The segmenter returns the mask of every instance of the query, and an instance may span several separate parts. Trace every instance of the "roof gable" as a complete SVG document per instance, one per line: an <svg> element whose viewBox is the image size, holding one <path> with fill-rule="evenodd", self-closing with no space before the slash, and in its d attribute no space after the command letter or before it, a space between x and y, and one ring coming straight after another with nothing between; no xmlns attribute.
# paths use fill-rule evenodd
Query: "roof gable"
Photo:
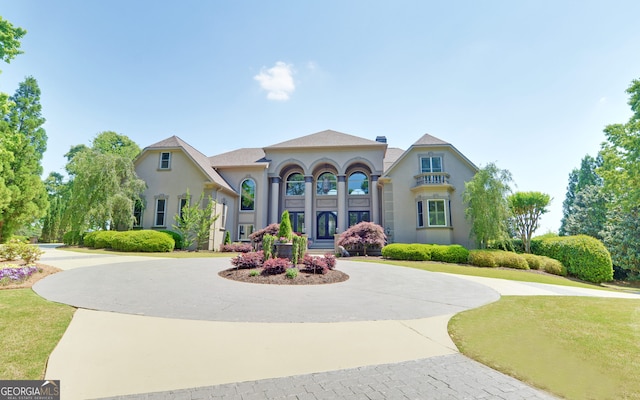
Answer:
<svg viewBox="0 0 640 400"><path fill-rule="evenodd" d="M265 147L264 150L281 149L302 148L325 147L344 147L367 146L387 147L387 144L331 130L323 131L293 139L273 145Z"/></svg>
<svg viewBox="0 0 640 400"><path fill-rule="evenodd" d="M231 187L215 170L212 166L209 158L199 151L175 135L144 148L141 155L151 150L174 149L179 149L183 150L211 181L226 189L235 193L235 192Z"/></svg>
<svg viewBox="0 0 640 400"><path fill-rule="evenodd" d="M425 134L413 144L413 146L417 146L442 145L450 145L450 143L444 141L438 138L428 134Z"/></svg>

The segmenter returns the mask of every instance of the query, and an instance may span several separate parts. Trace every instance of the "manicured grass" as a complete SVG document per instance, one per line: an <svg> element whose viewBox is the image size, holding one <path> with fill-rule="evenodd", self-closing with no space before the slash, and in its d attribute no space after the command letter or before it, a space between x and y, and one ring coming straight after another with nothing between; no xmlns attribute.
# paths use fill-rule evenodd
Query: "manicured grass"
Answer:
<svg viewBox="0 0 640 400"><path fill-rule="evenodd" d="M100 249L93 249L82 247L59 247L56 249L75 252L93 254L108 254L112 255L135 256L157 257L164 258L205 258L228 257L233 257L237 255L237 253L227 252L221 252L201 251L197 252L191 251L157 252L121 252L112 250Z"/></svg>
<svg viewBox="0 0 640 400"><path fill-rule="evenodd" d="M1 379L20 380L38 380L43 378L47 361L49 356L59 341L70 322L75 310L73 307L47 301L38 296L30 289L15 289L11 290L0 290L0 375Z"/></svg>
<svg viewBox="0 0 640 400"><path fill-rule="evenodd" d="M609 289L597 285L574 280L559 276L547 274L543 274L525 270L507 269L483 268L466 265L439 263L427 261L410 261L363 259L362 261L383 263L419 269L434 272L439 272L493 278L517 281L540 283L596 289L608 290Z"/></svg>
<svg viewBox="0 0 640 400"><path fill-rule="evenodd" d="M497 302L458 314L449 323L449 333L462 353L484 364L536 386L568 399L640 399L640 380L637 375L640 368L640 300L575 297L538 296L534 297L506 296Z"/></svg>

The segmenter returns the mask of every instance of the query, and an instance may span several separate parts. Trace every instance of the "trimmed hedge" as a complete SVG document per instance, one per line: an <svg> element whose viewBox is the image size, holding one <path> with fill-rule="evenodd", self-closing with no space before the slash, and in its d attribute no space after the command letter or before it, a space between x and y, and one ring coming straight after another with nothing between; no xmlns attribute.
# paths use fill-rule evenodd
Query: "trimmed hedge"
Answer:
<svg viewBox="0 0 640 400"><path fill-rule="evenodd" d="M489 267L493 268L500 267L518 269L529 269L529 266L526 260L522 255L512 252L500 250L472 250L469 255L469 264L480 267Z"/></svg>
<svg viewBox="0 0 640 400"><path fill-rule="evenodd" d="M520 255L526 259L530 269L539 270L549 273L562 276L567 276L567 271L560 261L553 259L549 257L525 253Z"/></svg>
<svg viewBox="0 0 640 400"><path fill-rule="evenodd" d="M111 242L113 250L131 252L172 252L175 246L175 242L171 235L166 233L152 230L141 230L135 231L116 232Z"/></svg>
<svg viewBox="0 0 640 400"><path fill-rule="evenodd" d="M550 257L559 261L566 267L568 274L576 277L582 280L597 283L609 281L613 280L613 267L610 254L603 244L599 240L589 236L584 235L566 236L541 239L539 248L536 250L536 254Z"/></svg>
<svg viewBox="0 0 640 400"><path fill-rule="evenodd" d="M98 249L103 248L131 252L169 252L173 250L175 246L175 242L172 236L165 232L150 230L137 230L135 231L96 231L85 234L86 239L88 240L84 241L85 246Z"/></svg>
<svg viewBox="0 0 640 400"><path fill-rule="evenodd" d="M399 260L422 261L437 261L449 263L467 263L469 255L469 251L461 245L448 245L426 244L411 244L393 243L382 248L381 253L384 258Z"/></svg>
<svg viewBox="0 0 640 400"><path fill-rule="evenodd" d="M170 235L174 240L175 244L174 248L177 249L184 249L184 241L183 236L179 233L174 231L168 230L158 230L158 232L162 232Z"/></svg>

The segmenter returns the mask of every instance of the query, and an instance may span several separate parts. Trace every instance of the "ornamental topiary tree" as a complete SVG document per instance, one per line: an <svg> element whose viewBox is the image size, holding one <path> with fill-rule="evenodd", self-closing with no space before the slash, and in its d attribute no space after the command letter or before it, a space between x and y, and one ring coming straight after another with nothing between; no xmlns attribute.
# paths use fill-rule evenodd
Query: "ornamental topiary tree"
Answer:
<svg viewBox="0 0 640 400"><path fill-rule="evenodd" d="M278 238L286 238L287 243L292 242L293 236L292 228L288 210L284 210L281 216L281 220L278 233Z"/></svg>
<svg viewBox="0 0 640 400"><path fill-rule="evenodd" d="M362 249L366 257L367 254L367 249L377 249L382 248L385 244L387 239L383 228L375 223L363 221L351 227L341 234L337 244L348 249L357 250Z"/></svg>

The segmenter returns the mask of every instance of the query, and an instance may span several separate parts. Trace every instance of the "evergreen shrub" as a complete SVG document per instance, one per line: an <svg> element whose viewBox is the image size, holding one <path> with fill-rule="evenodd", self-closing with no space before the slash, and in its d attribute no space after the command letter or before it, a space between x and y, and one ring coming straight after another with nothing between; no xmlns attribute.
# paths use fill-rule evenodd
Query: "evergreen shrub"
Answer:
<svg viewBox="0 0 640 400"><path fill-rule="evenodd" d="M481 267L485 267L494 268L499 267L495 256L492 251L486 250L471 250L469 254L468 263L474 266Z"/></svg>
<svg viewBox="0 0 640 400"><path fill-rule="evenodd" d="M429 246L422 244L414 244L392 243L383 247L381 251L383 258L398 260L423 261L427 261L431 260L431 252Z"/></svg>
<svg viewBox="0 0 640 400"><path fill-rule="evenodd" d="M175 242L171 235L166 233L153 230L137 230L135 231L115 232L111 240L111 248L115 250L129 252L172 252L175 246ZM96 243L100 242L101 235L96 239Z"/></svg>
<svg viewBox="0 0 640 400"><path fill-rule="evenodd" d="M610 281L613 279L613 267L610 254L601 241L592 237L584 235L578 235L576 236L565 236L546 238L541 240L540 247L536 250L536 254L543 255L558 260L565 266L568 273L570 275L589 282L598 283Z"/></svg>
<svg viewBox="0 0 640 400"><path fill-rule="evenodd" d="M451 263L466 264L468 260L469 255L469 251L461 245L428 245L430 250L431 260L434 261L438 261L447 263Z"/></svg>
<svg viewBox="0 0 640 400"><path fill-rule="evenodd" d="M183 236L179 233L174 231L168 230L158 230L158 232L161 232L170 235L173 239L175 243L175 249L184 249L184 240Z"/></svg>

